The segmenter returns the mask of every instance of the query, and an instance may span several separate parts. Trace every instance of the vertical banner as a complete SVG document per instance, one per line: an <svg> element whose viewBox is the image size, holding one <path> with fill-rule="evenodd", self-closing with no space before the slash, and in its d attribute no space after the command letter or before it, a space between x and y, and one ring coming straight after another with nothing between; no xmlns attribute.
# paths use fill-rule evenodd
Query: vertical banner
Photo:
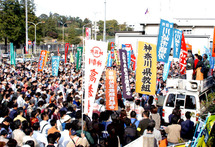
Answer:
<svg viewBox="0 0 215 147"><path fill-rule="evenodd" d="M111 53L108 54L107 67L111 67L112 66L112 62Z"/></svg>
<svg viewBox="0 0 215 147"><path fill-rule="evenodd" d="M215 26L214 28L213 41L212 53L212 57L215 57Z"/></svg>
<svg viewBox="0 0 215 147"><path fill-rule="evenodd" d="M74 60L72 52L70 52L70 63L74 63Z"/></svg>
<svg viewBox="0 0 215 147"><path fill-rule="evenodd" d="M161 19L159 31L159 33L157 45L157 61L162 62L163 62L167 63L168 61L171 48L172 39L173 35L173 23L171 23L165 20Z"/></svg>
<svg viewBox="0 0 215 147"><path fill-rule="evenodd" d="M120 65L119 60L117 53L117 51L114 51L115 57L115 58L117 65Z"/></svg>
<svg viewBox="0 0 215 147"><path fill-rule="evenodd" d="M45 64L45 60L47 52L46 50L41 50L41 53L39 59L38 67L38 71L43 71L43 68Z"/></svg>
<svg viewBox="0 0 215 147"><path fill-rule="evenodd" d="M77 55L75 56L77 56L76 60L77 58L76 65L76 70L80 70L81 66L82 56L83 51L83 47L77 47Z"/></svg>
<svg viewBox="0 0 215 147"><path fill-rule="evenodd" d="M116 75L116 71L114 70L107 70L106 73L106 110L118 110L118 106L117 91Z"/></svg>
<svg viewBox="0 0 215 147"><path fill-rule="evenodd" d="M114 48L114 42L111 42L111 59L114 59L114 50L115 46Z"/></svg>
<svg viewBox="0 0 215 147"><path fill-rule="evenodd" d="M10 57L11 65L15 65L16 60L15 59L15 53L13 45L13 43L10 43Z"/></svg>
<svg viewBox="0 0 215 147"><path fill-rule="evenodd" d="M164 66L163 77L163 81L166 81L168 77L169 69L170 71L171 61L168 61L168 63L165 63Z"/></svg>
<svg viewBox="0 0 215 147"><path fill-rule="evenodd" d="M127 56L128 66L128 70L130 68L131 60L131 50L129 51L127 51Z"/></svg>
<svg viewBox="0 0 215 147"><path fill-rule="evenodd" d="M190 50L192 51L192 45L191 45L187 43L186 46L187 51Z"/></svg>
<svg viewBox="0 0 215 147"><path fill-rule="evenodd" d="M127 99L131 99L132 97L132 96L129 80L129 76L127 62L127 51L122 49L119 50L119 51L121 66L121 76L123 92L123 97Z"/></svg>
<svg viewBox="0 0 215 147"><path fill-rule="evenodd" d="M67 63L67 58L69 46L69 43L66 43L65 46L65 63Z"/></svg>
<svg viewBox="0 0 215 147"><path fill-rule="evenodd" d="M186 74L186 67L187 61L186 63L187 57L187 52L185 40L183 32L182 34L181 47L180 59L179 59L180 73L182 75Z"/></svg>
<svg viewBox="0 0 215 147"><path fill-rule="evenodd" d="M86 40L89 40L89 31L90 33L88 26L86 29Z"/></svg>
<svg viewBox="0 0 215 147"><path fill-rule="evenodd" d="M58 76L59 65L60 57L58 56L52 56L52 75L54 76Z"/></svg>
<svg viewBox="0 0 215 147"><path fill-rule="evenodd" d="M84 113L88 113L90 117L92 116L93 106L94 100L95 102L95 97L97 92L98 84L102 73L105 67L106 60L107 54L108 43L106 42L97 41L93 40L86 40L85 43L85 86L85 100L84 105L85 103L84 112Z"/></svg>
<svg viewBox="0 0 215 147"><path fill-rule="evenodd" d="M157 68L156 49L156 45L143 42L139 41L138 44L138 55L137 60L136 79L136 92L138 93L150 95L155 95L156 87L156 78Z"/></svg>
<svg viewBox="0 0 215 147"><path fill-rule="evenodd" d="M173 53L173 58L179 58L180 54L181 46L182 32L181 30L175 29L174 30L174 38Z"/></svg>
<svg viewBox="0 0 215 147"><path fill-rule="evenodd" d="M60 55L59 46L58 47L58 57Z"/></svg>

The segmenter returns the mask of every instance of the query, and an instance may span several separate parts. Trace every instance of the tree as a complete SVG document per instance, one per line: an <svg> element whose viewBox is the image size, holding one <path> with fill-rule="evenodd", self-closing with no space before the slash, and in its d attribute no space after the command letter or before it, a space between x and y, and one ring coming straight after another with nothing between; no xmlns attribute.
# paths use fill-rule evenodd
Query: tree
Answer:
<svg viewBox="0 0 215 147"><path fill-rule="evenodd" d="M75 28L73 27L75 26L71 26L69 29L68 33L68 37L66 39L67 42L71 44L75 44L75 45L80 43L81 41L81 39L77 36L77 32Z"/></svg>

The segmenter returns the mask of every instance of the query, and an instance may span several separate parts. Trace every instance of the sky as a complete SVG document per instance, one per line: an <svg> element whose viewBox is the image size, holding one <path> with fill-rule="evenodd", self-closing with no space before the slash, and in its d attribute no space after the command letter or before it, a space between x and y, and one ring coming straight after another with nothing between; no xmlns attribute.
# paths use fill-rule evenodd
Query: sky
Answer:
<svg viewBox="0 0 215 147"><path fill-rule="evenodd" d="M174 18L211 18L215 16L215 10L213 6L215 2L214 0L203 0L205 1L199 0L106 0L106 20L116 19L120 24L125 22L129 25L134 25L136 26L141 23L147 20L159 20L160 18L168 20ZM93 21L104 20L104 0L34 0L36 7L36 15L38 16L44 13L48 15L50 12L74 17L79 17L83 19L88 18ZM148 12L146 15L145 13L148 8Z"/></svg>

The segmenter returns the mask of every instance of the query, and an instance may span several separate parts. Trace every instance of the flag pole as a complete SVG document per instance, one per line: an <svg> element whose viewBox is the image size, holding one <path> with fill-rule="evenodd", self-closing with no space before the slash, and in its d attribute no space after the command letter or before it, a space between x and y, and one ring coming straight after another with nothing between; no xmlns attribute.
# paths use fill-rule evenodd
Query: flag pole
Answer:
<svg viewBox="0 0 215 147"><path fill-rule="evenodd" d="M82 57L83 55L82 62L82 71L81 69L82 75L82 93L83 91L82 96L81 106L82 112L81 122L82 120L81 124L82 122L82 134L83 132L83 118L84 112L83 108L85 107L83 107L84 95L83 97L84 93L84 83L83 85L84 81L83 83L84 73L85 67L84 63L85 55L84 50L85 52L84 43L85 39L84 38L84 33L83 36L83 48Z"/></svg>

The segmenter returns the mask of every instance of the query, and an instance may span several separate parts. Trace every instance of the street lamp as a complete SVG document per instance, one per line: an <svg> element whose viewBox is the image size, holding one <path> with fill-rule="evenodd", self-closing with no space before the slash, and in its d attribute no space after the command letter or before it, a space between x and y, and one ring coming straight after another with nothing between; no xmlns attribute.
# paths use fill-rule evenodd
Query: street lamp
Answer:
<svg viewBox="0 0 215 147"><path fill-rule="evenodd" d="M44 21L40 22L39 22L35 24L36 23L30 22L28 22L34 25L35 27L35 39L34 52L36 55L36 26L41 23L46 23Z"/></svg>
<svg viewBox="0 0 215 147"><path fill-rule="evenodd" d="M103 36L103 41L106 41L106 0L104 0L104 23Z"/></svg>
<svg viewBox="0 0 215 147"><path fill-rule="evenodd" d="M64 22L66 23L63 23L63 46L64 44L64 25L68 22Z"/></svg>

